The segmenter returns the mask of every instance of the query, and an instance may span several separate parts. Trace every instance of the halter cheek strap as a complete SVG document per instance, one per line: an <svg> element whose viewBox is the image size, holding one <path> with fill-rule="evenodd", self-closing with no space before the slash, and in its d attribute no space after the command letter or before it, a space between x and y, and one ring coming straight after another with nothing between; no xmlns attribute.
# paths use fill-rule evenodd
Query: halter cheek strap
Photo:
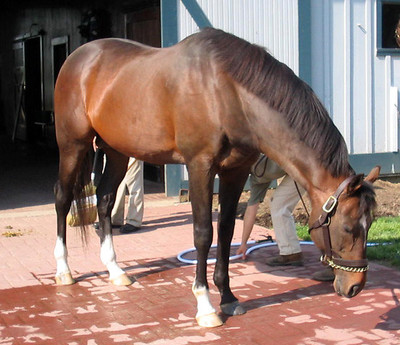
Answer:
<svg viewBox="0 0 400 345"><path fill-rule="evenodd" d="M340 196L345 189L355 178L359 177L359 175L352 175L345 179L339 186L334 195L329 197L322 207L322 213L316 222L309 229L309 233L315 229L321 228L323 232L323 236L325 251L325 255L321 256L321 261L327 264L332 268L339 269L350 272L364 272L368 270L368 263L367 259L353 260L346 260L341 258L339 254L335 253L332 248L330 232L329 228L331 217L335 214Z"/></svg>

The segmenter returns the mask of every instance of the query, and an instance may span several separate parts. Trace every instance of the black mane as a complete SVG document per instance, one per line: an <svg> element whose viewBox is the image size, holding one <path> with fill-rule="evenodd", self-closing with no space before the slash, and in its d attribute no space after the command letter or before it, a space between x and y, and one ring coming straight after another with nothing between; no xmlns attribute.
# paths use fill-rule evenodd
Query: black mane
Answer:
<svg viewBox="0 0 400 345"><path fill-rule="evenodd" d="M334 177L352 174L353 171L348 162L348 152L344 139L332 121L324 107L310 87L294 74L291 69L271 56L265 49L223 31L210 28L206 28L196 35L191 36L189 41L200 45L203 50L208 52L219 61L223 69L235 80L248 90L264 100L268 105L282 114L288 123L296 132L301 140L316 152L321 163Z"/></svg>

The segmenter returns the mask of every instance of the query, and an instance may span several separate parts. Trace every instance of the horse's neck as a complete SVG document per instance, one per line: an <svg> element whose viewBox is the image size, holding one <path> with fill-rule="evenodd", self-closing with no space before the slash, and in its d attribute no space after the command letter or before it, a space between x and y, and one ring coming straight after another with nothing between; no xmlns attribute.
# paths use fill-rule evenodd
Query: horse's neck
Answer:
<svg viewBox="0 0 400 345"><path fill-rule="evenodd" d="M332 195L344 177L334 178L323 166L318 158L319 154L307 146L299 139L297 134L286 122L280 113L272 109L264 102L255 96L245 92L242 98L245 112L247 112L247 118L250 123L250 127L254 133L251 133L256 137L258 149L280 165L292 178L305 188L311 199L313 207L318 207L323 204L329 195Z"/></svg>

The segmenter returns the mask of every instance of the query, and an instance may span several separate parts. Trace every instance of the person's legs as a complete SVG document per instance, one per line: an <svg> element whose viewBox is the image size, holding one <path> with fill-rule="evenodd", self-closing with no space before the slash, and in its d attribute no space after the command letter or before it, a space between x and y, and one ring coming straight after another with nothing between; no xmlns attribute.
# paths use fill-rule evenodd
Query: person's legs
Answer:
<svg viewBox="0 0 400 345"><path fill-rule="evenodd" d="M116 196L115 203L113 207L111 216L112 224L112 225L117 226L122 226L124 223L125 198L126 190L126 185L125 178L124 178L118 188Z"/></svg>
<svg viewBox="0 0 400 345"><path fill-rule="evenodd" d="M298 193L294 182L287 174L281 182L275 191L270 203L271 215L274 231L280 254L267 260L266 263L271 266L286 265L302 265L302 255L299 241L298 241L296 229L292 212L300 197Z"/></svg>
<svg viewBox="0 0 400 345"><path fill-rule="evenodd" d="M126 219L126 223L134 226L135 227L140 228L142 224L143 215L144 211L144 192L143 169L143 161L139 161L133 158L130 158L128 171L124 179L129 192L128 205L128 209Z"/></svg>
<svg viewBox="0 0 400 345"><path fill-rule="evenodd" d="M299 241L297 236L295 222L292 213L300 198L293 180L287 175L286 175L281 182L275 191L270 203L272 221L275 234L279 249L281 255L288 255L302 252L301 251Z"/></svg>

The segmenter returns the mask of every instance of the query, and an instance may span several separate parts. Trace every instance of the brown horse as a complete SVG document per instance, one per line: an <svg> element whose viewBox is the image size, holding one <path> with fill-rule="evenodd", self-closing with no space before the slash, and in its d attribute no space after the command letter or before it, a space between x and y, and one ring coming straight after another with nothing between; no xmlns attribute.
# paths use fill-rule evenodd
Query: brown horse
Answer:
<svg viewBox="0 0 400 345"><path fill-rule="evenodd" d="M97 136L107 156L105 171L97 190L99 223L101 231L101 259L109 271L111 281L116 284L131 284L130 280L117 264L112 242L110 217L116 190L125 173L129 155L156 164L175 163L186 164L188 169L194 228L194 240L198 261L195 280L192 288L198 303L197 322L207 327L220 326L221 322L209 300L206 273L206 262L213 235L211 212L213 184L216 173L220 177L219 197L221 206L218 227L218 248L214 279L221 295L221 310L230 316L245 313L230 288L228 270L230 245L234 228L236 207L251 166L261 151L274 160L307 190L312 202L311 224L314 229L311 234L315 243L325 254L324 260L333 267L336 277L334 285L336 292L350 298L362 290L366 280L366 241L376 200L370 183L378 177L379 168L374 168L364 183L362 175L355 175L348 162L348 152L343 138L312 90L286 66L275 59L263 49L222 31L209 28L191 36L173 47L158 49L121 39L103 39L86 44L71 54L60 71L55 90L55 115L57 139L60 154L59 179L55 187L58 235L55 251L57 266L56 280L59 285L73 283L67 260L66 237L66 216L73 198L80 199L78 192L89 179L89 170L84 168L93 140Z"/></svg>

